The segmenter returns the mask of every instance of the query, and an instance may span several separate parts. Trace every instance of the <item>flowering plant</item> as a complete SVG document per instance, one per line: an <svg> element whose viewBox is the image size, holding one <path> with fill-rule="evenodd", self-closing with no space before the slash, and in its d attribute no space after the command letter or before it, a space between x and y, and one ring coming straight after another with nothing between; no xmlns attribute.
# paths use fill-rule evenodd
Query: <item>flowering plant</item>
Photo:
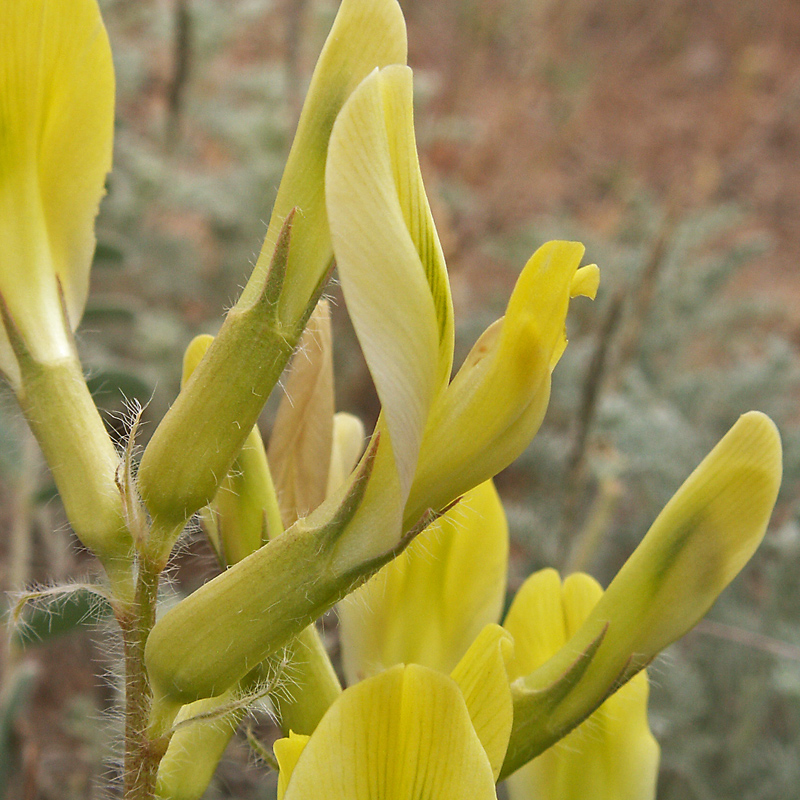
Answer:
<svg viewBox="0 0 800 800"><path fill-rule="evenodd" d="M781 474L780 441L774 424L758 411L745 414L681 487L605 592L586 574L562 579L550 569L529 577L500 625L508 549L506 520L491 479L521 454L541 425L549 400L551 376L566 346L565 323L571 298L597 294L600 272L576 242L549 242L534 253L519 276L505 314L482 334L452 380L454 321L447 272L417 159L404 21L397 0L343 0L313 77L260 256L245 288L215 337L200 337L186 351L182 389L135 465L134 430L118 454L92 402L71 337L85 304L95 216L110 163L114 83L109 46L95 0L0 0L0 365L42 447L75 532L106 568L107 583L95 589L108 598L123 636L126 674L123 797L201 798L228 741L249 706L267 693L284 736L275 743L280 798L494 798L498 781L508 778L512 797L653 797L659 751L646 723L646 667L659 651L694 626L759 545L774 505ZM330 323L324 292L334 259L349 312L383 408L368 442L358 419L334 413ZM184 526L199 513L224 571L165 613L156 608L160 578ZM347 689L343 689L313 622L338 603ZM295 352L283 404L267 449L255 425L263 405ZM291 692L274 675L291 675Z"/></svg>

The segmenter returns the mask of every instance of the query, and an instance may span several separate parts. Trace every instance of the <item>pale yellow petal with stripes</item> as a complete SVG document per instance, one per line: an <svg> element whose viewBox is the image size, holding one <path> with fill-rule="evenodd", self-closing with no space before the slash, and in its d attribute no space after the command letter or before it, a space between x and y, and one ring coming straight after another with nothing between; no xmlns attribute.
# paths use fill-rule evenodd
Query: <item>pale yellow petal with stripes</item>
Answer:
<svg viewBox="0 0 800 800"><path fill-rule="evenodd" d="M502 505L492 482L488 481L469 492L441 518L432 524L400 555L363 586L339 604L341 645L345 674L352 683L399 663L418 663L443 672L451 672L486 624L499 621L505 592L508 555L508 528Z"/></svg>
<svg viewBox="0 0 800 800"><path fill-rule="evenodd" d="M435 797L453 800L494 800L496 794L491 766L473 726L462 694L455 682L447 676L417 665L394 667L345 691L329 710L297 758L281 800L428 800ZM297 747L287 757L294 760Z"/></svg>
<svg viewBox="0 0 800 800"><path fill-rule="evenodd" d="M402 492L407 494L413 476L423 431L433 402L448 379L452 354L452 311L446 274L416 160L413 128L411 71L407 67L393 66L372 73L349 98L337 120L331 136L326 174L327 207L333 245L347 307L382 404L384 421L391 436Z"/></svg>
<svg viewBox="0 0 800 800"><path fill-rule="evenodd" d="M451 674L462 692L474 727L490 761L495 779L499 776L504 759L513 722L513 704L509 682L508 665L513 656L513 639L500 625L490 624L483 629Z"/></svg>

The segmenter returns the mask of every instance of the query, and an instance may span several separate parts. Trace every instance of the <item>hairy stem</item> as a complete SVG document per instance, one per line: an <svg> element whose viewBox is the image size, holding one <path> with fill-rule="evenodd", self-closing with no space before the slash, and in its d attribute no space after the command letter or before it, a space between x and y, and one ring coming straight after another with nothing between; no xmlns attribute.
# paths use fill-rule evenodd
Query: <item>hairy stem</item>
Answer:
<svg viewBox="0 0 800 800"><path fill-rule="evenodd" d="M143 560L140 564L134 602L117 613L123 635L126 679L125 715L124 763L123 770L124 800L153 800L156 776L159 763L166 749L166 742L150 740L146 732L152 697L144 660L145 645L154 623L159 580L159 571Z"/></svg>

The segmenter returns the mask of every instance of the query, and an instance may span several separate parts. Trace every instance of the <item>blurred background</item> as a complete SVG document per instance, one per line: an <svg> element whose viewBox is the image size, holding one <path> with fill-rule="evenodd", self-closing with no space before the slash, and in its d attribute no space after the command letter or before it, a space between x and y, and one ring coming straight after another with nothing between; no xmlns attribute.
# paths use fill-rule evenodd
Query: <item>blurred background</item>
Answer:
<svg viewBox="0 0 800 800"><path fill-rule="evenodd" d="M588 570L606 585L680 483L742 412L757 407L774 417L784 437L785 480L771 527L760 551L699 627L660 657L652 668L651 725L662 746L660 800L795 798L800 780L800 160L800 7L796 0L537 0L401 0L408 22L422 168L450 269L458 327L458 362L487 325L502 314L517 275L536 246L551 238L579 239L603 272L598 299L574 301L568 320L570 344L554 376L552 401L544 427L520 460L497 478L513 534L510 592L534 569ZM114 53L118 84L115 165L100 215L92 292L78 339L93 391L111 428L124 431L125 398L147 402L145 439L178 391L182 352L194 334L215 331L244 283L261 243L310 72L338 5L335 0L100 0ZM25 653L5 651L0 726L0 798L79 800L106 796L98 785L114 774L110 737L117 656L103 628L104 610L78 593L73 603L30 617ZM0 406L0 581L4 590L84 579L96 570L69 533L45 468L8 393ZM374 421L378 404L334 284L338 408ZM273 798L274 779L253 761L243 736L233 743L207 798ZM195 532L176 561L176 592L189 592L215 571L210 551ZM266 434L277 402L272 399L262 421ZM262 720L258 735L274 736Z"/></svg>

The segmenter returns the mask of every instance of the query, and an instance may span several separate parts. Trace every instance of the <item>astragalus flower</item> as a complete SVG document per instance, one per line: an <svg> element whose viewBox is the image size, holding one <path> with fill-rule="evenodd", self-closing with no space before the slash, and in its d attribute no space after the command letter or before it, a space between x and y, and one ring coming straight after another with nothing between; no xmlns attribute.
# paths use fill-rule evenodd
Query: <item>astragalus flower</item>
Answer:
<svg viewBox="0 0 800 800"><path fill-rule="evenodd" d="M575 293L594 295L599 277L595 266L579 269L584 247L576 243L552 242L538 250L521 273L504 318L485 331L452 382L453 312L443 254L423 186L414 139L411 69L392 65L369 75L345 104L332 131L326 174L326 193L331 234L345 300L382 404L378 461L363 507L346 537L353 541L362 537L360 519L367 520L380 505L383 524L362 547L384 548L417 522L428 509L439 510L471 488L494 476L524 450L540 425L549 398L550 374L565 346L564 329L569 300Z"/></svg>
<svg viewBox="0 0 800 800"><path fill-rule="evenodd" d="M536 573L520 590L503 624L513 638L515 655L507 664L514 705L513 727L501 775L506 778L532 761L521 776L513 776L514 800L579 797L588 785L598 800L640 800L653 796L658 752L646 723L647 682L642 671L662 649L693 627L747 561L762 539L777 496L781 472L781 446L774 424L762 414L752 411L740 419L675 494L605 592L587 575L571 575L563 585L554 569ZM453 508L402 555L341 604L343 660L350 680L358 680L399 663L419 663L441 670L463 656L476 606L484 623L500 618L496 591L506 583L494 566L506 532L501 508L486 484L464 495L465 509ZM569 733L590 716L585 728Z"/></svg>

